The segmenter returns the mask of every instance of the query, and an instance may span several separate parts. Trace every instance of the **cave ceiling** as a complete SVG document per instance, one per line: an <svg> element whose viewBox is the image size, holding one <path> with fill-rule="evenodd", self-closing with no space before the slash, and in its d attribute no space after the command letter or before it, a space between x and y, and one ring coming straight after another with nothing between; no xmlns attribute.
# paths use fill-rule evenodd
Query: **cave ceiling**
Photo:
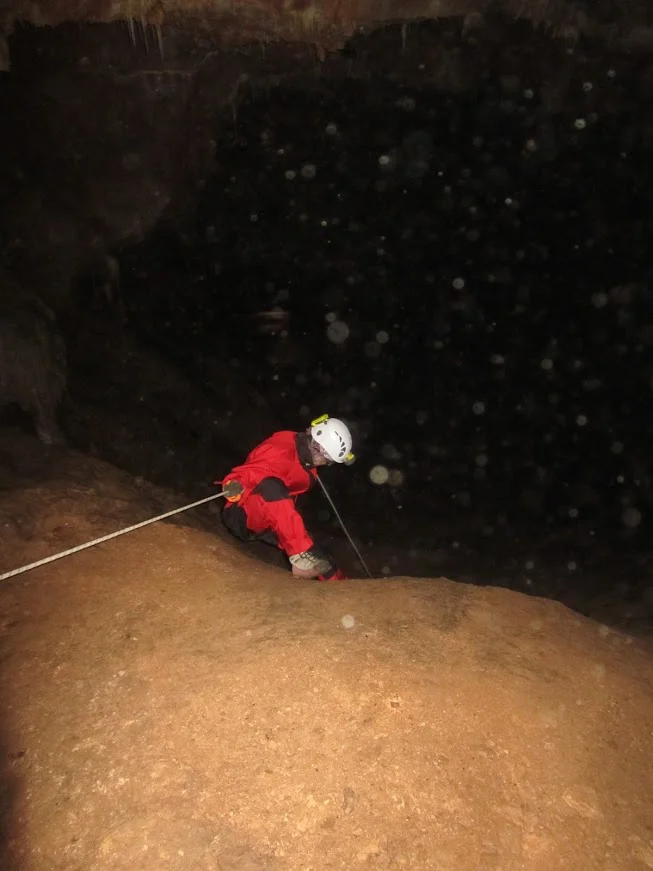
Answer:
<svg viewBox="0 0 653 871"><path fill-rule="evenodd" d="M243 92L294 80L313 91L340 77L379 75L406 84L460 93L474 87L497 55L519 54L515 72L525 67L542 85L542 111L557 112L585 48L599 64L604 53L631 54L631 80L650 94L653 90L650 50L653 45L653 3L640 0L291 0L0 0L0 115L13 136L0 140L0 196L7 205L0 216L0 259L26 283L38 288L54 304L67 296L72 279L89 260L127 241L138 242L163 216L179 227L192 216L199 191L214 163L217 111L237 105Z"/></svg>
<svg viewBox="0 0 653 871"><path fill-rule="evenodd" d="M471 20L496 12L527 21L559 38L573 41L582 36L604 40L620 46L647 47L653 43L653 14L648 0L513 0L364 0L0 0L0 25L6 37L21 22L39 26L55 26L66 22L99 23L122 22L134 32L136 28L153 28L161 48L165 45L166 30L183 28L207 35L223 48L255 43L302 43L316 46L319 55L340 49L352 35L394 23L461 17Z"/></svg>

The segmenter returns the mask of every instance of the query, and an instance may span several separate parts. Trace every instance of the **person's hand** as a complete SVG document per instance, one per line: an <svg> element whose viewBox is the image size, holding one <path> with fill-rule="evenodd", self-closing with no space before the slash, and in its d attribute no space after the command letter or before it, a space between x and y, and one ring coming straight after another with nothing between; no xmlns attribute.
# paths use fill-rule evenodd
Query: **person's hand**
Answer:
<svg viewBox="0 0 653 871"><path fill-rule="evenodd" d="M237 502L241 497L244 491L244 487L236 480L230 480L223 485L223 492L228 502Z"/></svg>

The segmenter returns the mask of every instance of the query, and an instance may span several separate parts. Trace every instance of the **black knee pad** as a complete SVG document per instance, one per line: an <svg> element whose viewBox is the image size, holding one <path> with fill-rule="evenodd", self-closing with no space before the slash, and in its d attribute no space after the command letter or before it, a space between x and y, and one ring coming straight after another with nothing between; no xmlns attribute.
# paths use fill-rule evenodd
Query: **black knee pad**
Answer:
<svg viewBox="0 0 653 871"><path fill-rule="evenodd" d="M234 504L223 510L222 516L225 527L234 535L242 541L247 541L251 540L252 535L250 531L247 527L247 518L244 510L241 506Z"/></svg>
<svg viewBox="0 0 653 871"><path fill-rule="evenodd" d="M254 488L252 492L261 496L265 502L276 502L291 498L290 492L282 480L276 477L266 477Z"/></svg>
<svg viewBox="0 0 653 871"><path fill-rule="evenodd" d="M225 527L235 536L243 542L249 542L257 540L273 546L278 546L278 539L275 533L269 529L260 534L252 533L247 526L247 517L243 508L239 505L234 505L223 510L222 516Z"/></svg>
<svg viewBox="0 0 653 871"><path fill-rule="evenodd" d="M255 537L260 541L264 543L275 547L279 546L278 538L276 534L270 529L269 529Z"/></svg>

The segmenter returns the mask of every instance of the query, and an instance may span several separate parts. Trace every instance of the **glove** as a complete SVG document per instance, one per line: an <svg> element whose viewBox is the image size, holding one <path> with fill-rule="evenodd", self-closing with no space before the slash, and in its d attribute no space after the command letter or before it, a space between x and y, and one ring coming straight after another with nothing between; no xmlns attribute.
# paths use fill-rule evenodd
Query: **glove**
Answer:
<svg viewBox="0 0 653 871"><path fill-rule="evenodd" d="M236 480L230 480L223 485L223 492L228 502L238 502L244 491L244 487Z"/></svg>

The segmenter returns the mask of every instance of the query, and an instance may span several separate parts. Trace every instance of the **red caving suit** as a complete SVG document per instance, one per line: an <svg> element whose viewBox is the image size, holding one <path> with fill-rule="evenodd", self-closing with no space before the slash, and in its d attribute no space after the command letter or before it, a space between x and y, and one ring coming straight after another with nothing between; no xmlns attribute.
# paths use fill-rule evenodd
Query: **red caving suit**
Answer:
<svg viewBox="0 0 653 871"><path fill-rule="evenodd" d="M259 539L275 544L285 552L289 557L310 550L313 546L313 541L307 532L302 518L295 506L295 500L297 496L308 491L315 481L317 473L312 463L307 434L290 431L282 431L275 433L252 450L243 464L236 467L224 478L224 483L235 480L245 488L237 502L226 504L223 514L224 523L231 532L243 540Z"/></svg>

